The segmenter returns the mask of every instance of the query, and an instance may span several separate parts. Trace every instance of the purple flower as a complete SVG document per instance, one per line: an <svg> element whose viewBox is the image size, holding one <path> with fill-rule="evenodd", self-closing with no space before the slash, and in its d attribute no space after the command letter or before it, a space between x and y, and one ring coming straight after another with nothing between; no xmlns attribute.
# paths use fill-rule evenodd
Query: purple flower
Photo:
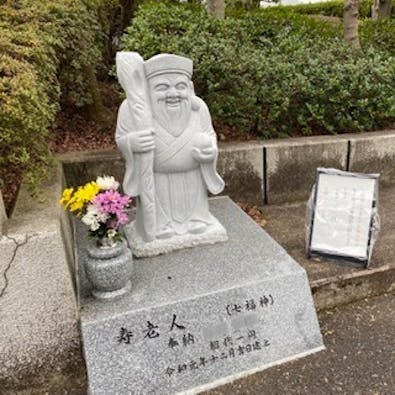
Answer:
<svg viewBox="0 0 395 395"><path fill-rule="evenodd" d="M101 213L109 214L110 218L107 223L107 227L110 228L117 229L121 226L126 224L128 220L125 210L129 205L131 201L130 197L126 195L121 195L118 191L112 190L107 190L100 193L93 199L93 203Z"/></svg>

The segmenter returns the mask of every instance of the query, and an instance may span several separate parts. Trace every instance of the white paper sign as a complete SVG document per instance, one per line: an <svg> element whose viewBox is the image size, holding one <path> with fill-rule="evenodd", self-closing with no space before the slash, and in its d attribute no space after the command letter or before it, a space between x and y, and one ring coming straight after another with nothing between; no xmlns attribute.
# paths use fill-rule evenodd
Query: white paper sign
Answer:
<svg viewBox="0 0 395 395"><path fill-rule="evenodd" d="M317 188L311 233L310 250L338 256L350 257L367 261L369 257L369 243L375 191L377 178L359 177L344 174L331 174L319 173L317 180Z"/></svg>

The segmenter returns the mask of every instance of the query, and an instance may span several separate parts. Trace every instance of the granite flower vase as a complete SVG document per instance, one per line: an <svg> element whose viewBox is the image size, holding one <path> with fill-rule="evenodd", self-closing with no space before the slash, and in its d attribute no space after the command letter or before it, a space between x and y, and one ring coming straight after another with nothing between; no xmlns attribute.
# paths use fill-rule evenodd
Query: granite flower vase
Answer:
<svg viewBox="0 0 395 395"><path fill-rule="evenodd" d="M117 298L131 290L131 277L133 269L133 261L132 254L125 240L123 239L112 246L98 246L95 242L87 247L87 259L85 263L85 272L88 280L92 286L91 293L95 298L103 300Z"/></svg>

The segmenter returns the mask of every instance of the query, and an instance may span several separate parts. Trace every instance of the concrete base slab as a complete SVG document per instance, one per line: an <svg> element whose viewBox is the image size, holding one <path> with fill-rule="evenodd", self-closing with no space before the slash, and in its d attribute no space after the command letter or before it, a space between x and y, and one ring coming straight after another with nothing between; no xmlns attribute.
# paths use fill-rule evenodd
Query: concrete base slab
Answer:
<svg viewBox="0 0 395 395"><path fill-rule="evenodd" d="M145 393L153 394L196 393L202 390L298 357L324 349L306 273L293 259L241 210L227 198L215 198L210 201L210 210L226 228L229 236L229 242L178 251L168 255L134 260L135 268L131 293L118 300L107 302L94 301L89 295L89 287L81 270L81 326L91 395L116 393L120 395ZM78 259L81 264L85 260L83 229L78 236Z"/></svg>

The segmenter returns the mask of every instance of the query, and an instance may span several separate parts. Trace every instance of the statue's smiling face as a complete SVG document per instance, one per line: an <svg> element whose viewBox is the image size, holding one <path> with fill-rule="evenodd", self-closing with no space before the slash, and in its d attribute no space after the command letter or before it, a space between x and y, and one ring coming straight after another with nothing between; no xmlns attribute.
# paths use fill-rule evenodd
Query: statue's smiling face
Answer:
<svg viewBox="0 0 395 395"><path fill-rule="evenodd" d="M187 100L190 98L191 94L190 82L186 76L182 74L168 73L153 77L150 81L150 85L153 104L164 102L169 109L180 107L183 100Z"/></svg>
<svg viewBox="0 0 395 395"><path fill-rule="evenodd" d="M186 75L179 73L167 73L153 77L149 80L149 84L153 114L154 118L164 127L170 132L175 135L179 135L185 128L190 115L191 109L192 84Z"/></svg>

